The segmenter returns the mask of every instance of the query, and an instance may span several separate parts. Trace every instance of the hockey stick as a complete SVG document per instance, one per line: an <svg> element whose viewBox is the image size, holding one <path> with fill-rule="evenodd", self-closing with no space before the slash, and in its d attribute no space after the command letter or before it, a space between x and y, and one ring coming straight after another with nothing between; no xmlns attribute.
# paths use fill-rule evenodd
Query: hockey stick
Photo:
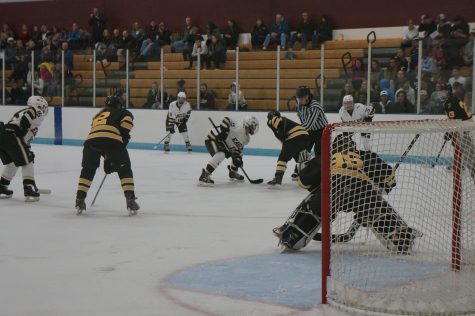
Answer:
<svg viewBox="0 0 475 316"><path fill-rule="evenodd" d="M244 174L246 178L247 178L250 183L255 184L259 184L263 182L263 179L257 179L253 180L249 178L249 177L245 171L242 166L240 167L239 167ZM209 117L208 118L209 120L216 131L219 135L219 132L218 127L214 124L213 120ZM221 142L223 143L226 149L226 150L230 151L230 149L228 145L227 145L225 141Z"/></svg>
<svg viewBox="0 0 475 316"><path fill-rule="evenodd" d="M107 174L105 174L96 193L91 203L91 207L93 206L104 183L107 176Z"/></svg>
<svg viewBox="0 0 475 316"><path fill-rule="evenodd" d="M39 194L48 195L52 193L52 190L50 189L38 189L38 192Z"/></svg>
<svg viewBox="0 0 475 316"><path fill-rule="evenodd" d="M393 174L398 169L400 164L404 161L407 155L414 145L420 136L420 134L416 134L415 136L407 148L405 152L401 155L399 159L393 168Z"/></svg>
<svg viewBox="0 0 475 316"><path fill-rule="evenodd" d="M160 141L153 146L153 149L158 149L158 146L171 134L173 133L171 132L170 132L164 136ZM180 123L177 127L177 129L184 123L183 121L182 123Z"/></svg>
<svg viewBox="0 0 475 316"><path fill-rule="evenodd" d="M434 168L435 166L438 162L442 152L446 145L449 139L447 137L444 141L444 142L441 147L435 160L436 161L431 164L431 168Z"/></svg>

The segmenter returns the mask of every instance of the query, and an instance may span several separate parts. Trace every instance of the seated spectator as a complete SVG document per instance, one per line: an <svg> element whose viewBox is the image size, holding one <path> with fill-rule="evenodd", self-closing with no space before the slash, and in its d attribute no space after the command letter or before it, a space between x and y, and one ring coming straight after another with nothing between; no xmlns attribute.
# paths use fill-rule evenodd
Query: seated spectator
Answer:
<svg viewBox="0 0 475 316"><path fill-rule="evenodd" d="M470 29L468 23L460 16L456 16L450 29L450 34L448 42L447 41L448 46L453 47L457 49L459 49L465 45L467 43Z"/></svg>
<svg viewBox="0 0 475 316"><path fill-rule="evenodd" d="M436 82L435 89L435 90L430 96L430 101L429 99L430 104L429 106L432 112L435 113L444 113L444 104L447 97L447 92L444 88L443 85L444 86L443 82L438 81L440 82Z"/></svg>
<svg viewBox="0 0 475 316"><path fill-rule="evenodd" d="M22 24L20 32L18 34L18 39L22 41L23 44L25 44L31 39L31 35L26 24Z"/></svg>
<svg viewBox="0 0 475 316"><path fill-rule="evenodd" d="M397 70L401 70L408 71L409 67L408 59L406 56L405 50L401 48L399 48L394 58L396 60L397 66Z"/></svg>
<svg viewBox="0 0 475 316"><path fill-rule="evenodd" d="M393 57L391 57L385 70L384 71L384 79L390 80L391 81L395 81L397 77L398 68L396 59Z"/></svg>
<svg viewBox="0 0 475 316"><path fill-rule="evenodd" d="M44 92L44 88L45 88L43 79L40 77L37 71L35 71L34 74L34 78L33 85L35 93L35 95L38 95L43 96Z"/></svg>
<svg viewBox="0 0 475 316"><path fill-rule="evenodd" d="M43 80L45 84L45 85L49 85L51 82L53 78L53 65L54 64L45 62L43 63L42 63L38 66L39 70L39 75Z"/></svg>
<svg viewBox="0 0 475 316"><path fill-rule="evenodd" d="M452 76L453 77L449 78L448 82L453 88L453 84L456 82L458 82L464 86L465 86L466 82L466 78L465 77L461 75L459 67L454 67L452 71Z"/></svg>
<svg viewBox="0 0 475 316"><path fill-rule="evenodd" d="M142 44L142 43L145 39L145 30L141 27L140 26L138 22L134 22L132 26L132 29L130 33L131 36L134 40L135 45L137 45L137 47L130 49L135 49L133 50L138 51L140 48Z"/></svg>
<svg viewBox="0 0 475 316"><path fill-rule="evenodd" d="M214 110L215 108L215 102L216 94L213 90L208 90L207 84L205 83L201 83L200 86L200 109L205 110Z"/></svg>
<svg viewBox="0 0 475 316"><path fill-rule="evenodd" d="M227 27L224 29L223 36L224 43L226 48L230 50L235 50L238 45L238 41L240 32L240 29L238 25L234 20L228 18L227 23Z"/></svg>
<svg viewBox="0 0 475 316"><path fill-rule="evenodd" d="M226 51L224 46L221 42L216 35L212 35L210 44L208 46L208 57L206 63L206 67L211 70L211 63L213 63L215 68L216 69L220 69L221 65L225 63L226 61Z"/></svg>
<svg viewBox="0 0 475 316"><path fill-rule="evenodd" d="M77 50L82 48L83 46L80 29L78 27L76 23L72 23L72 29L67 35L66 39L69 43L69 47L73 50Z"/></svg>
<svg viewBox="0 0 475 316"><path fill-rule="evenodd" d="M108 62L117 60L117 49L120 44L120 32L118 28L116 33L114 29L114 33L118 35L116 39L114 36L114 42L110 34L109 30L105 29L103 32L101 41L95 44L96 56L96 60L101 61Z"/></svg>
<svg viewBox="0 0 475 316"><path fill-rule="evenodd" d="M196 36L198 36L198 29L197 27L193 27L189 32L189 34L187 38L186 37L186 42L184 46L182 51L183 59L186 61L191 59L191 55L193 50L193 46L195 41Z"/></svg>
<svg viewBox="0 0 475 316"><path fill-rule="evenodd" d="M422 67L421 71L428 74L432 75L434 73L438 72L437 63L435 59L429 54L428 50L424 49L423 48L422 55L422 60L421 67Z"/></svg>
<svg viewBox="0 0 475 316"><path fill-rule="evenodd" d="M448 21L445 14L441 13L438 17L437 30L441 37L443 38L447 38L451 35L450 34L452 23L449 21Z"/></svg>
<svg viewBox="0 0 475 316"><path fill-rule="evenodd" d="M412 47L412 41L416 38L417 38L419 33L418 29L414 24L412 19L408 19L408 26L403 29L403 33L401 45L401 48L407 48Z"/></svg>
<svg viewBox="0 0 475 316"><path fill-rule="evenodd" d="M326 41L331 40L332 40L333 36L333 27L330 21L329 20L327 15L322 15L320 22L317 26L316 33L317 31L317 41L316 45L319 46Z"/></svg>
<svg viewBox="0 0 475 316"><path fill-rule="evenodd" d="M309 18L309 14L306 12L302 12L302 18L299 22L297 26L296 32L291 35L290 46L289 48L293 48L296 41L301 41L301 50L305 50L307 48L307 44L308 40L312 40L312 38L316 30L314 22Z"/></svg>
<svg viewBox="0 0 475 316"><path fill-rule="evenodd" d="M247 104L244 96L242 92L237 86L236 82L233 82L230 87L231 91L228 97L228 105L227 109L230 110L236 109L236 99L237 97L238 106L238 110L247 110Z"/></svg>
<svg viewBox="0 0 475 316"><path fill-rule="evenodd" d="M392 107L392 103L389 98L389 95L387 91L384 90L380 92L379 97L379 102L373 102L373 105L375 109L376 113L380 113L383 114L387 113L388 109Z"/></svg>
<svg viewBox="0 0 475 316"><path fill-rule="evenodd" d="M5 98L4 103L5 105L9 105L13 104L12 98L9 89L5 89ZM0 89L0 101L3 102L3 89Z"/></svg>
<svg viewBox="0 0 475 316"><path fill-rule="evenodd" d="M68 42L63 42L61 46L62 53L63 51L64 53L64 63L69 69L73 69L73 62L74 56L73 52L69 49L69 45ZM58 59L58 63L62 63L61 62L62 55L60 51L59 54Z"/></svg>
<svg viewBox="0 0 475 316"><path fill-rule="evenodd" d="M407 72L403 70L399 70L397 73L397 76L394 82L395 90L402 88L403 84L407 81L409 80L407 76Z"/></svg>
<svg viewBox="0 0 475 316"><path fill-rule="evenodd" d="M208 49L205 43L203 38L201 36L197 36L199 37L196 37L192 52L191 57L189 61L189 66L185 69L192 69L193 65L193 61L198 59L198 56L200 56L200 67L202 70L207 61L208 51Z"/></svg>
<svg viewBox="0 0 475 316"><path fill-rule="evenodd" d="M36 46L40 46L42 41L41 38L41 33L39 28L36 24L35 26L33 26L31 34L31 40L35 42Z"/></svg>
<svg viewBox="0 0 475 316"><path fill-rule="evenodd" d="M363 80L360 89L357 91L355 91L355 97L356 95L355 102L365 104L367 104L367 80ZM375 98L375 90L374 92L371 88L370 91L370 102L373 102L378 100L379 99Z"/></svg>
<svg viewBox="0 0 475 316"><path fill-rule="evenodd" d="M285 50L287 38L289 33L289 27L287 22L284 18L282 14L276 14L275 21L272 25L270 29L270 33L268 33L264 41L262 50L267 50L270 43L275 42L280 43L281 48Z"/></svg>
<svg viewBox="0 0 475 316"><path fill-rule="evenodd" d="M371 85L372 87L376 87L379 91L379 84L380 80L384 78L384 71L382 68L378 59L372 59L371 64Z"/></svg>
<svg viewBox="0 0 475 316"><path fill-rule="evenodd" d="M17 46L16 42L13 37L9 37L8 36L7 41L5 48L5 59L6 69L14 69L14 68L17 63Z"/></svg>
<svg viewBox="0 0 475 316"><path fill-rule="evenodd" d="M142 42L140 49L140 53L136 59L143 60L148 60L151 58L158 57L156 58L160 59L160 51L159 47L164 45L164 41L160 42L159 36L160 32L160 28L153 19L150 24L145 33L145 38Z"/></svg>
<svg viewBox="0 0 475 316"><path fill-rule="evenodd" d="M256 22L251 31L251 39L252 47L255 51L258 47L262 47L263 44L266 37L269 32L269 31L266 25L264 24L263 23L261 18L257 18Z"/></svg>
<svg viewBox="0 0 475 316"><path fill-rule="evenodd" d="M401 89L396 94L396 101L394 104L387 108L387 113L416 113L416 108L413 103L412 103L407 100L405 91Z"/></svg>
<svg viewBox="0 0 475 316"><path fill-rule="evenodd" d="M362 58L355 58L353 61L351 69L352 77L352 84L355 91L359 90L361 87L362 81L367 78L367 69Z"/></svg>
<svg viewBox="0 0 475 316"><path fill-rule="evenodd" d="M436 112L431 107L429 96L427 91L425 90L421 90L420 93L420 114L441 114Z"/></svg>
<svg viewBox="0 0 475 316"><path fill-rule="evenodd" d="M206 25L206 34L207 36L206 45L209 45L209 43L211 40L211 36L214 35L218 36L218 38L220 37L221 33L216 25L213 21L208 21Z"/></svg>
<svg viewBox="0 0 475 316"><path fill-rule="evenodd" d="M135 51L136 45L135 39L131 36L127 30L122 31L122 37L121 37L119 45L117 48L117 55L118 59L117 59L119 63L124 63L125 67L126 51L129 50L129 54Z"/></svg>
<svg viewBox="0 0 475 316"><path fill-rule="evenodd" d="M342 100L344 96L349 95L353 96L355 100L355 95L352 84L348 83L345 83L343 90L341 90L340 96L340 100Z"/></svg>
<svg viewBox="0 0 475 316"><path fill-rule="evenodd" d="M49 82L45 82L46 90L46 95L50 97L53 97L59 95L61 91L62 83L62 75L61 70L62 72L61 63L60 65L59 63L54 66L52 80Z"/></svg>
<svg viewBox="0 0 475 316"><path fill-rule="evenodd" d="M400 89L399 88L396 92L396 96L397 96L399 91L404 91L407 99L410 103L415 104L416 98L415 91L411 86L409 80L408 81L407 79L402 81Z"/></svg>
<svg viewBox="0 0 475 316"><path fill-rule="evenodd" d="M11 96L11 104L16 105L25 105L29 95L22 79L18 79L20 80L12 81L11 84L11 88L10 92Z"/></svg>
<svg viewBox="0 0 475 316"><path fill-rule="evenodd" d="M181 33L180 37L177 41L173 42L172 47L175 52L182 52L186 44L187 46L188 40L189 35L190 37L190 32L193 27L192 18L190 17L186 17L185 20L185 28L183 32Z"/></svg>
<svg viewBox="0 0 475 316"><path fill-rule="evenodd" d="M160 103L161 97L160 90L159 90L157 82L153 82L151 87L148 92L147 96L147 100L145 104L144 103L144 108L161 109L163 108L161 104ZM165 99L165 94L164 96L164 101Z"/></svg>
<svg viewBox="0 0 475 316"><path fill-rule="evenodd" d="M386 91L388 94L390 101L393 102L395 101L394 88L394 82L385 78L380 81L380 86L379 84L380 89L379 89L382 93L382 91Z"/></svg>
<svg viewBox="0 0 475 316"><path fill-rule="evenodd" d="M159 24L158 36L157 40L160 47L166 45L170 45L171 43L171 37L172 33L168 28L165 23L166 22L161 21Z"/></svg>
<svg viewBox="0 0 475 316"><path fill-rule="evenodd" d="M473 58L475 43L475 28L473 28L470 33L469 41L467 43L464 48L463 55L464 65L469 66L473 65Z"/></svg>
<svg viewBox="0 0 475 316"><path fill-rule="evenodd" d="M9 79L10 81L15 80L22 79L24 83L27 79L28 69L28 60L26 56L21 54L18 58L16 65L12 73L10 74Z"/></svg>

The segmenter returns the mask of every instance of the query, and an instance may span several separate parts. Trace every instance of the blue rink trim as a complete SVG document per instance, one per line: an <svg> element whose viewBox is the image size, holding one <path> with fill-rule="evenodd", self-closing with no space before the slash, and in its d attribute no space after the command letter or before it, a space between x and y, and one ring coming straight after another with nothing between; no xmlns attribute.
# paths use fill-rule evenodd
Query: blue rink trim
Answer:
<svg viewBox="0 0 475 316"><path fill-rule="evenodd" d="M403 163L416 164L428 164L437 163L437 165L452 165L452 158L440 157L436 162L436 157L420 156L407 156ZM244 155L278 157L280 153L280 149L244 148ZM130 142L127 147L129 149L150 150L163 151L163 144L159 144L158 149L154 148L155 144L149 143ZM71 139L62 139L62 145L75 146L82 146L84 142L83 140ZM56 144L57 140L50 138L35 138L32 143L41 144L48 144L52 145ZM382 159L389 163L396 163L401 157L397 155L381 155ZM186 148L185 145L176 145L172 144L170 147L171 151L186 152ZM207 153L206 147L202 145L193 145L193 152Z"/></svg>
<svg viewBox="0 0 475 316"><path fill-rule="evenodd" d="M218 295L303 309L310 309L317 305L321 304L321 252L304 252L246 257L216 261L198 265L185 270L180 271L168 278L167 283L171 287L214 295ZM362 291L376 291L396 286L400 286L419 279L426 279L448 271L440 265L406 260L405 256L386 258L371 257L367 258L355 255L343 255L334 263L334 269L342 269L341 265L350 266L357 271L362 271L357 275L353 274L347 274L344 282ZM358 275L369 274L379 274L378 278L369 282L367 279L361 280Z"/></svg>

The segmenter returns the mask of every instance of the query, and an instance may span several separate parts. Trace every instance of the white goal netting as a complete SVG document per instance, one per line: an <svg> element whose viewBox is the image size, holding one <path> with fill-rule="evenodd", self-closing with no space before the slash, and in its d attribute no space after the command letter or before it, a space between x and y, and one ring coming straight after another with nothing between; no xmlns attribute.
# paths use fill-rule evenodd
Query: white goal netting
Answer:
<svg viewBox="0 0 475 316"><path fill-rule="evenodd" d="M369 312L410 315L454 315L475 313L475 126L473 122L428 120L420 121L380 122L339 124L335 125L331 134L332 147L321 155L330 155L330 174L329 207L333 220L330 225L333 241L330 245L329 273L327 291L328 303L349 309Z"/></svg>

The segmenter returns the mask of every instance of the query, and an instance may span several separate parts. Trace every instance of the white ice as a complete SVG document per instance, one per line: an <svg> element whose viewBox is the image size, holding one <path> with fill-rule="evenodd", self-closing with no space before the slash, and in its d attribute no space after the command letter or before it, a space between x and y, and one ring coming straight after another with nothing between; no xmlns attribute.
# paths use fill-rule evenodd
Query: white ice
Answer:
<svg viewBox="0 0 475 316"><path fill-rule="evenodd" d="M173 152L167 155L157 151L130 150L140 211L137 217L127 217L125 202L116 174L109 176L94 207L89 204L104 173L99 169L88 197L88 210L81 216L76 216L74 208L75 193L81 164L81 147L34 145L36 156L36 179L39 187L52 190L52 195L43 195L38 203L24 203L20 171L10 187L15 191L12 199L0 201L0 315L244 315L344 315L339 311L316 303L312 309L303 309L249 299L205 293L200 291L174 288L166 281L171 276L194 266L225 259L237 259L252 256L280 255L277 240L271 233L273 227L279 225L306 195L304 191L290 181L291 162L281 190L269 190L265 184L229 183L225 162L213 174L216 185L212 188L197 187L197 179L210 156L206 154ZM272 179L275 168L276 157L245 157L245 169L252 178ZM297 257L319 252L319 243L313 242ZM315 262L315 269L309 273L320 274L319 262ZM270 282L267 277L257 282ZM278 274L271 277L277 279L282 276Z"/></svg>

